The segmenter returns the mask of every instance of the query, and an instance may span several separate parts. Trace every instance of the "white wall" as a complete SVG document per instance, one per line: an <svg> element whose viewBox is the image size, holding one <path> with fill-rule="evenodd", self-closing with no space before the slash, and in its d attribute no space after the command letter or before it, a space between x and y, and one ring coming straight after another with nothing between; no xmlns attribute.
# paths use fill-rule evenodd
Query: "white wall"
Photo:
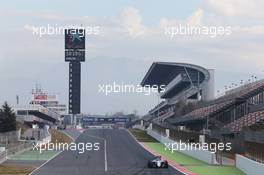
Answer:
<svg viewBox="0 0 264 175"><path fill-rule="evenodd" d="M236 167L248 175L263 175L264 173L264 164L251 160L241 155L238 155L237 153L236 158Z"/></svg>

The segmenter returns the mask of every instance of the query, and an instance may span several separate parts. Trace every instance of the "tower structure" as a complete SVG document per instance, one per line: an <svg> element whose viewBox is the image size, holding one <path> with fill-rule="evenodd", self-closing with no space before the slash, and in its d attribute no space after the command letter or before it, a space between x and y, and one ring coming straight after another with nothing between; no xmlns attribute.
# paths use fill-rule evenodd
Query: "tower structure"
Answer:
<svg viewBox="0 0 264 175"><path fill-rule="evenodd" d="M65 32L65 62L69 62L69 103L68 110L69 114L80 114L81 112L81 62L85 62L85 30L83 29L77 29L79 28L73 29L74 28L70 29L66 29Z"/></svg>

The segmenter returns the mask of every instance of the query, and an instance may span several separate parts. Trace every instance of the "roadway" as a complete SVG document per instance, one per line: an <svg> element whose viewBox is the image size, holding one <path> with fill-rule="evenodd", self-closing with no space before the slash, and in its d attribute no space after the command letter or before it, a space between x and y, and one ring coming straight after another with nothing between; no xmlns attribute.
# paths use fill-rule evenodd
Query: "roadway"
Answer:
<svg viewBox="0 0 264 175"><path fill-rule="evenodd" d="M147 161L153 158L153 156L138 144L131 136L126 130L98 129L90 129L81 134L76 141L76 143L99 142L100 144L100 151L87 151L82 154L72 151L64 151L60 154L51 160L47 162L42 166L31 174L35 175L85 175L153 175L183 175L179 172L170 167L167 169L151 169L147 168Z"/></svg>

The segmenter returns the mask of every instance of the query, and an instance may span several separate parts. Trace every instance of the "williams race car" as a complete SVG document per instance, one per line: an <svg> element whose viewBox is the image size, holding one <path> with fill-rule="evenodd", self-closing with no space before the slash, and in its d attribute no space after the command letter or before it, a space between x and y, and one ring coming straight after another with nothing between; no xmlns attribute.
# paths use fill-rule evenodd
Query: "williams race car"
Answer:
<svg viewBox="0 0 264 175"><path fill-rule="evenodd" d="M156 156L153 160L149 160L148 163L148 168L168 168L168 162L165 160L161 158L163 157L159 156Z"/></svg>

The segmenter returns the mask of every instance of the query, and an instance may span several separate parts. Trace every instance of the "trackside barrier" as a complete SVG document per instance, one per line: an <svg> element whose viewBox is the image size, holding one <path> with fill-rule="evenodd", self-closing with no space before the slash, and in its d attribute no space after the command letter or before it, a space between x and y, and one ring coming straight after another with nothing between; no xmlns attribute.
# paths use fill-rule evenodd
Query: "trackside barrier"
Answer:
<svg viewBox="0 0 264 175"><path fill-rule="evenodd" d="M194 148L196 147L192 147L192 149L188 150L176 150L182 153L190 156L205 162L209 164L217 164L216 158L215 154L214 154L209 151L205 150L199 150ZM160 135L160 134L148 128L147 131L148 134L157 140L161 143L165 145L165 144L168 145L168 143L174 143L181 144L177 142L168 138L168 137Z"/></svg>
<svg viewBox="0 0 264 175"><path fill-rule="evenodd" d="M132 128L136 129L145 130L144 121L142 120L140 120L140 123L138 123L132 126Z"/></svg>
<svg viewBox="0 0 264 175"><path fill-rule="evenodd" d="M144 127L140 125L133 125L132 128L137 129L144 130Z"/></svg>
<svg viewBox="0 0 264 175"><path fill-rule="evenodd" d="M6 152L5 147L0 147L0 164L4 162L5 160L6 162L7 154L7 150Z"/></svg>
<svg viewBox="0 0 264 175"><path fill-rule="evenodd" d="M236 154L236 167L248 175L263 175L264 169L264 164L254 161L243 156L238 154Z"/></svg>
<svg viewBox="0 0 264 175"><path fill-rule="evenodd" d="M4 144L12 142L16 142L17 140L20 136L20 130L18 131L12 131L8 132L0 133L0 143Z"/></svg>
<svg viewBox="0 0 264 175"><path fill-rule="evenodd" d="M27 150L31 149L32 147L32 143L27 142L23 142L25 143L19 144L16 146L11 147L7 149L6 148L7 154L7 156L10 157L16 154L18 154Z"/></svg>

